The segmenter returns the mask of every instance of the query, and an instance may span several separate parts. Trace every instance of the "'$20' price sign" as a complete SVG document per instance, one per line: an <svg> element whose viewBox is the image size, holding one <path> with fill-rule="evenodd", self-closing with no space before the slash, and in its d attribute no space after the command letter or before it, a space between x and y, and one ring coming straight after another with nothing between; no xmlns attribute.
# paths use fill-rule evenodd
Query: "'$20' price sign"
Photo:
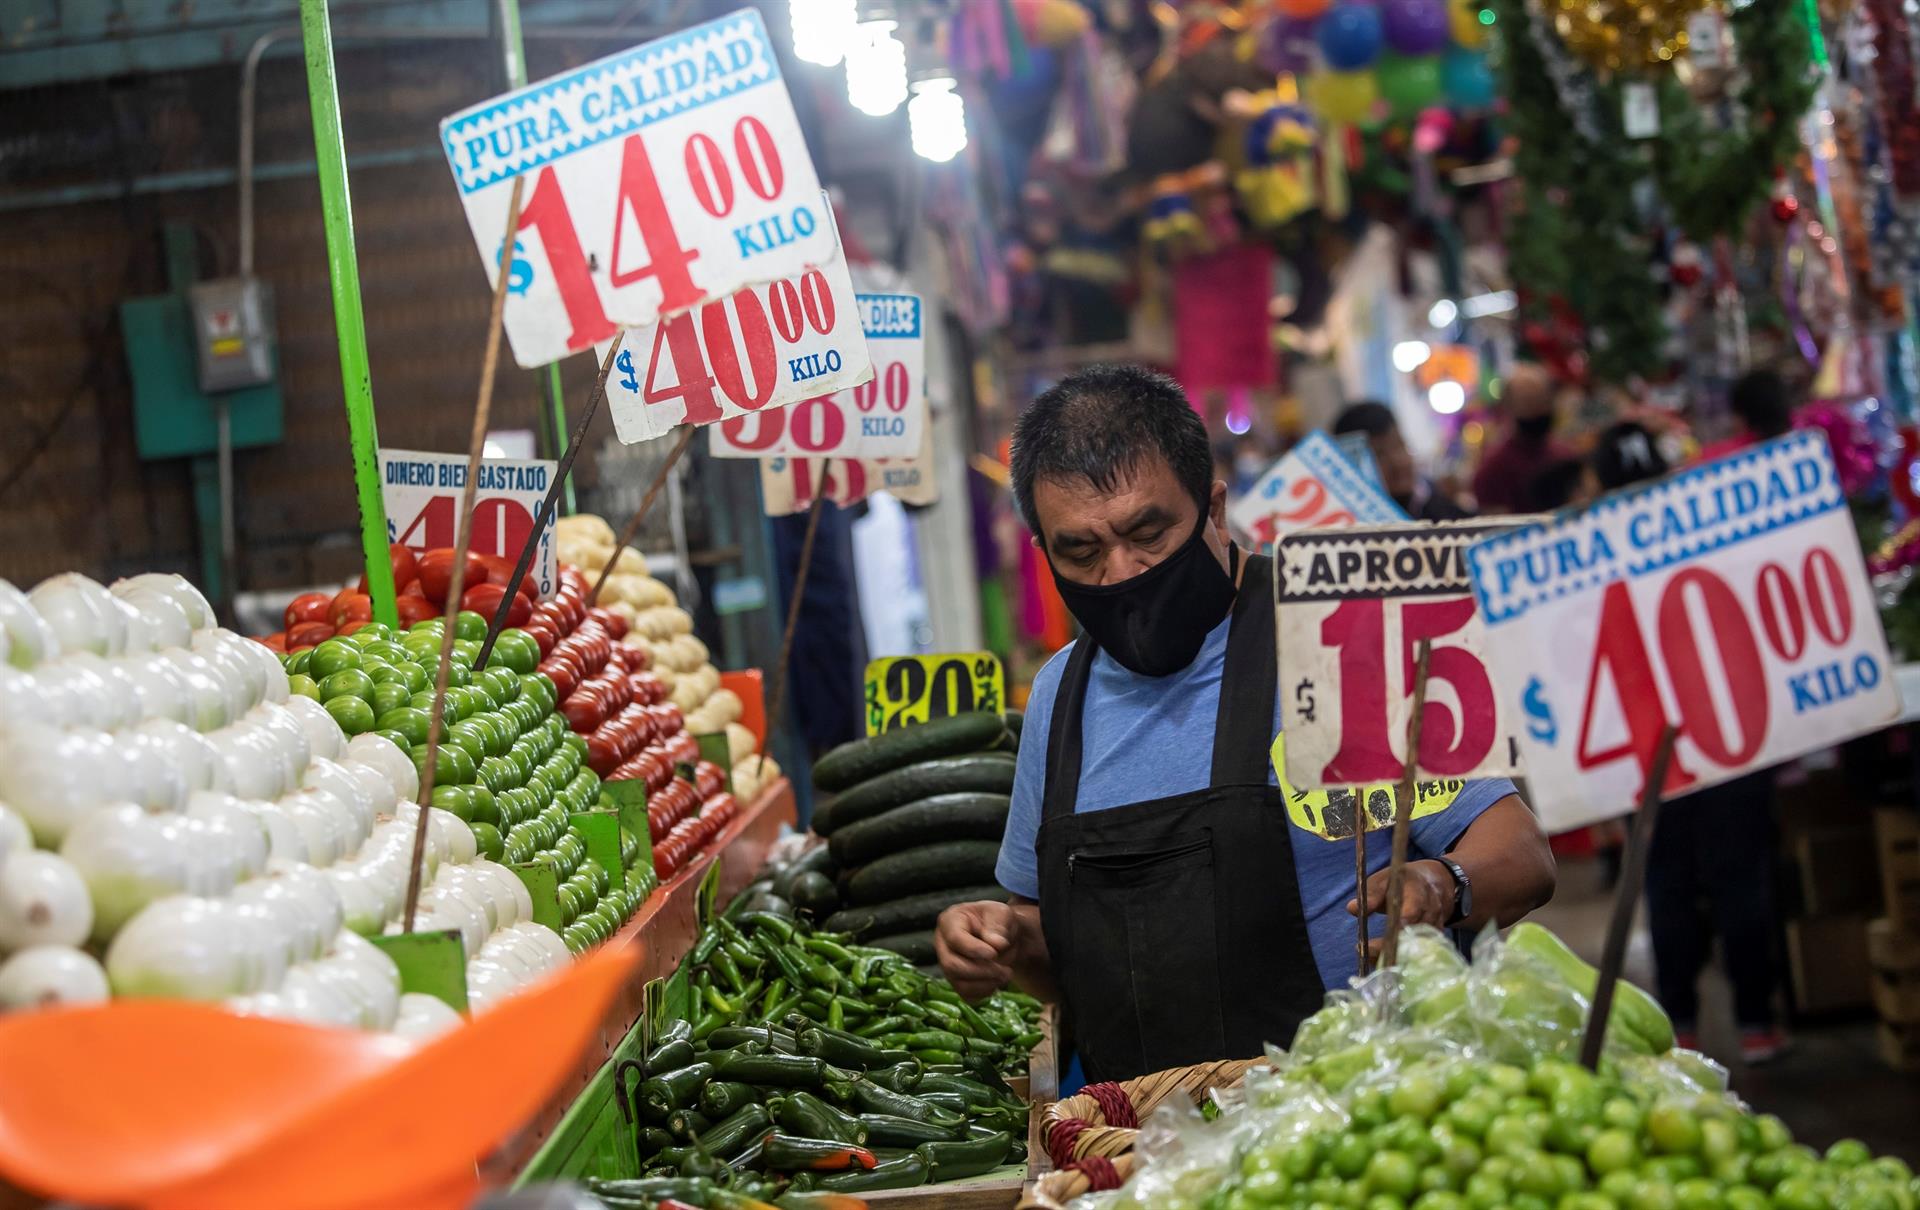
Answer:
<svg viewBox="0 0 1920 1210"><path fill-rule="evenodd" d="M1455 779L1519 773L1518 749L1487 668L1487 643L1466 573L1465 552L1476 539L1513 529L1515 522L1470 523L1306 530L1282 537L1276 555L1283 732L1287 737L1287 778L1295 785L1312 788L1396 782L1403 776L1420 641L1429 643L1427 686L1416 772L1425 777Z"/></svg>
<svg viewBox="0 0 1920 1210"><path fill-rule="evenodd" d="M755 283L794 277L830 258L838 240L766 30L756 9L743 10L577 68L452 115L441 123L441 138L490 284L496 282L514 179L525 176L503 322L518 364L532 368L609 339L620 326L642 326Z"/></svg>
<svg viewBox="0 0 1920 1210"><path fill-rule="evenodd" d="M1271 466L1244 495L1230 503L1227 513L1230 524L1262 547L1272 544L1283 531L1357 524L1382 524L1406 520L1405 514L1349 460L1332 439L1318 430L1311 432Z"/></svg>
<svg viewBox="0 0 1920 1210"><path fill-rule="evenodd" d="M720 458L816 457L857 458L911 457L920 451L925 414L925 344L919 295L862 293L856 296L862 331L876 373L861 385L829 395L817 395L785 410L767 409L725 421L709 429L711 455Z"/></svg>
<svg viewBox="0 0 1920 1210"><path fill-rule="evenodd" d="M1671 723L1678 731L1664 792L1674 797L1886 725L1901 709L1873 592L1823 432L1797 433L1601 500L1584 510L1483 540L1467 552L1503 708L1515 718L1537 808L1550 831L1570 828L1633 809L1646 781L1663 731Z"/></svg>
<svg viewBox="0 0 1920 1210"><path fill-rule="evenodd" d="M865 673L865 694L868 735L973 711L1003 711L1005 699L1003 669L997 657L985 651L892 657L869 661Z"/></svg>
<svg viewBox="0 0 1920 1210"><path fill-rule="evenodd" d="M770 415L785 424L784 407L810 395L863 383L873 374L848 268L837 251L830 261L795 278L747 288L654 325L628 332L607 379L607 398L618 438L627 444L656 438L679 424L700 425ZM602 362L611 344L596 349Z"/></svg>

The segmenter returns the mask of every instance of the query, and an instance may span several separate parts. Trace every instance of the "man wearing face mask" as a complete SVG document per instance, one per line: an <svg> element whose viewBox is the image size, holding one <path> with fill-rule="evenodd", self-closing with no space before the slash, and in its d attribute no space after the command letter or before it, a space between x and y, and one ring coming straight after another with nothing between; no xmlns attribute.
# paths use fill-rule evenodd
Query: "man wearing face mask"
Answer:
<svg viewBox="0 0 1920 1210"><path fill-rule="evenodd" d="M1279 724L1271 559L1241 552L1225 529L1226 484L1214 480L1205 427L1172 380L1134 367L1102 366L1072 374L1027 407L1014 430L1011 477L1019 506L1083 635L1043 667L1034 684L997 876L1013 902L961 904L941 916L935 942L942 968L962 994L979 997L1009 982L1064 1003L1088 1079L1115 1080L1206 1060L1257 1055L1265 1042L1288 1045L1299 1022L1355 973L1353 848L1292 828L1268 751ZM1415 822L1402 908L1406 922L1465 928L1516 919L1551 895L1554 868L1542 834L1508 782L1471 782L1451 809ZM1372 846L1367 912L1384 911L1387 844Z"/></svg>
<svg viewBox="0 0 1920 1210"><path fill-rule="evenodd" d="M1503 407L1511 421L1511 434L1487 453L1473 479L1473 491L1482 514L1509 514L1527 511L1531 486L1537 476L1551 465L1577 457L1576 452L1551 436L1556 421L1553 378L1541 367L1531 364L1517 365L1507 379Z"/></svg>

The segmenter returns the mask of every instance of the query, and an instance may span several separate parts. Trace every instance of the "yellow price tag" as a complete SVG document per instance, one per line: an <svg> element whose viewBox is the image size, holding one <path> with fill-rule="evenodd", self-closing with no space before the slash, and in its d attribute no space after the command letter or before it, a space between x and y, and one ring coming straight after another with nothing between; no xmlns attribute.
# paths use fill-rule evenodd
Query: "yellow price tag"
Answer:
<svg viewBox="0 0 1920 1210"><path fill-rule="evenodd" d="M1289 783L1285 772L1284 733L1275 736L1271 749L1271 757L1292 823L1298 828L1332 841L1353 837L1356 809L1364 803L1367 831L1391 828L1397 808L1395 785L1385 784L1322 790L1297 789ZM1455 802L1467 783L1460 779L1420 782L1417 786L1417 802L1411 816L1417 819L1444 811Z"/></svg>
<svg viewBox="0 0 1920 1210"><path fill-rule="evenodd" d="M998 658L984 651L881 658L868 663L865 672L866 731L869 736L911 724L974 711L1000 712L1005 709L1004 673Z"/></svg>

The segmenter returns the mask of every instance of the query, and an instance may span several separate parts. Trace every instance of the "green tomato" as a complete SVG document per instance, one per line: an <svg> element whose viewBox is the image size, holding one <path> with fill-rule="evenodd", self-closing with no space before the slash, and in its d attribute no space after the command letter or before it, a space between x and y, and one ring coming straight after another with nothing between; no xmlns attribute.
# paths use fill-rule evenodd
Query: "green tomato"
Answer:
<svg viewBox="0 0 1920 1210"><path fill-rule="evenodd" d="M352 668L334 672L320 680L318 687L323 701L343 696L355 697L368 704L371 710L375 685L369 675L360 669Z"/></svg>
<svg viewBox="0 0 1920 1210"><path fill-rule="evenodd" d="M1673 1185L1658 1176L1640 1178L1626 1206L1631 1210L1676 1210L1677 1202Z"/></svg>
<svg viewBox="0 0 1920 1210"><path fill-rule="evenodd" d="M1530 1194L1514 1194L1508 1203L1510 1210L1554 1210L1553 1204L1546 1199Z"/></svg>
<svg viewBox="0 0 1920 1210"><path fill-rule="evenodd" d="M373 643L390 641L393 637L393 630L385 624L375 621L370 621L361 626L352 637L363 646Z"/></svg>
<svg viewBox="0 0 1920 1210"><path fill-rule="evenodd" d="M1494 1064L1486 1071L1486 1081L1504 1102L1523 1095L1528 1086L1528 1073L1521 1068L1506 1064Z"/></svg>
<svg viewBox="0 0 1920 1210"><path fill-rule="evenodd" d="M472 758L460 747L443 743L438 750L433 780L436 785L464 785L474 781L474 768ZM427 759L427 746L423 743L414 746L410 753L422 779L426 777Z"/></svg>
<svg viewBox="0 0 1920 1210"><path fill-rule="evenodd" d="M463 785L440 784L435 786L431 794L431 806L448 811L458 817L464 822L473 822L473 809L472 800L467 787Z"/></svg>
<svg viewBox="0 0 1920 1210"><path fill-rule="evenodd" d="M1527 1150L1515 1154L1515 1167L1511 1182L1516 1192L1535 1196L1551 1202L1564 1192L1561 1170L1544 1151Z"/></svg>
<svg viewBox="0 0 1920 1210"><path fill-rule="evenodd" d="M1471 1095L1451 1104L1442 1114L1442 1120L1459 1134L1476 1139L1484 1138L1497 1112L1497 1106L1475 1095Z"/></svg>
<svg viewBox="0 0 1920 1210"><path fill-rule="evenodd" d="M469 825L475 839L476 849L479 856L497 862L504 857L504 841L497 827L492 823L476 821Z"/></svg>
<svg viewBox="0 0 1920 1210"><path fill-rule="evenodd" d="M1603 1126L1623 1130L1637 1137L1644 1125L1645 1114L1640 1105L1629 1097L1615 1096L1605 1102L1602 1109L1601 1119Z"/></svg>
<svg viewBox="0 0 1920 1210"><path fill-rule="evenodd" d="M470 665L457 660L449 666L448 684L452 687L466 687L471 683L472 671Z"/></svg>
<svg viewBox="0 0 1920 1210"><path fill-rule="evenodd" d="M406 707L410 696L404 685L387 682L375 682L371 704L377 716L383 716L392 711Z"/></svg>
<svg viewBox="0 0 1920 1210"><path fill-rule="evenodd" d="M1394 1086L1387 1096L1387 1109L1393 1116L1404 1119L1411 1118L1424 1122L1430 1120L1443 1104L1445 1090L1443 1081L1432 1071L1416 1071L1404 1075Z"/></svg>
<svg viewBox="0 0 1920 1210"><path fill-rule="evenodd" d="M1723 1204L1719 1184L1707 1178L1693 1178L1680 1182L1674 1189L1677 1210L1722 1210Z"/></svg>
<svg viewBox="0 0 1920 1210"><path fill-rule="evenodd" d="M1494 1117L1486 1129L1485 1144L1490 1152L1513 1155L1531 1153L1539 1148L1543 1140L1542 1133L1524 1118L1508 1114L1501 1114Z"/></svg>
<svg viewBox="0 0 1920 1210"><path fill-rule="evenodd" d="M426 743L432 719L425 710L410 706L403 706L387 711L379 716L378 725L381 729L397 732L405 738L406 742L403 747L409 748Z"/></svg>
<svg viewBox="0 0 1920 1210"><path fill-rule="evenodd" d="M1752 1119L1757 1132L1756 1149L1763 1151L1775 1151L1791 1146L1793 1142L1791 1133L1782 1120L1777 1115L1763 1114Z"/></svg>
<svg viewBox="0 0 1920 1210"><path fill-rule="evenodd" d="M1771 1210L1771 1200L1764 1194L1748 1185L1737 1185L1725 1191L1724 1200L1725 1210Z"/></svg>
<svg viewBox="0 0 1920 1210"><path fill-rule="evenodd" d="M443 745L450 744L462 750L476 763L485 756L486 737L482 729L478 727L469 719L452 724L443 740Z"/></svg>
<svg viewBox="0 0 1920 1210"><path fill-rule="evenodd" d="M1430 1191L1422 1194L1413 1204L1413 1210L1464 1210L1465 1204L1459 1195L1449 1191Z"/></svg>
<svg viewBox="0 0 1920 1210"><path fill-rule="evenodd" d="M1484 1172L1477 1172L1467 1178L1463 1191L1466 1203L1473 1210L1504 1210L1510 1199L1510 1191L1504 1180Z"/></svg>
<svg viewBox="0 0 1920 1210"><path fill-rule="evenodd" d="M1718 1119L1710 1119L1700 1123L1700 1155L1709 1163L1735 1155L1740 1151L1738 1135L1732 1123Z"/></svg>
<svg viewBox="0 0 1920 1210"><path fill-rule="evenodd" d="M393 744L399 749L404 752L408 750L409 744L406 737L395 731L376 727L375 731L369 733L377 735Z"/></svg>
<svg viewBox="0 0 1920 1210"><path fill-rule="evenodd" d="M1609 1128L1598 1132L1588 1146L1586 1153L1587 1163L1593 1172L1602 1176L1634 1169L1640 1162L1639 1148L1633 1135L1623 1129Z"/></svg>
<svg viewBox="0 0 1920 1210"><path fill-rule="evenodd" d="M532 673L540 661L541 655L537 640L531 635L516 627L503 630L494 650L502 666L514 673L523 675Z"/></svg>
<svg viewBox="0 0 1920 1210"><path fill-rule="evenodd" d="M1325 1133L1313 1133L1302 1138L1291 1148L1285 1151L1281 1158L1281 1169L1295 1184L1309 1180L1329 1152L1332 1145L1332 1139Z"/></svg>
<svg viewBox="0 0 1920 1210"><path fill-rule="evenodd" d="M383 639L365 641L359 647L364 660L389 665L399 665L411 662L411 653L399 643ZM354 636L356 640L368 633L371 627L365 627Z"/></svg>
<svg viewBox="0 0 1920 1210"><path fill-rule="evenodd" d="M340 639L329 639L314 647L309 654L308 662L303 671L323 682L328 676L344 670L361 668L362 656L356 647Z"/></svg>
<svg viewBox="0 0 1920 1210"><path fill-rule="evenodd" d="M1608 1197L1618 1206L1625 1206L1630 1200L1641 1178L1638 1173L1630 1170L1623 1170L1608 1173L1601 1177L1596 1186L1598 1191Z"/></svg>
<svg viewBox="0 0 1920 1210"><path fill-rule="evenodd" d="M497 801L490 789L480 783L464 787L468 790L472 807L471 820L478 822L499 823L500 813Z"/></svg>
<svg viewBox="0 0 1920 1210"><path fill-rule="evenodd" d="M1871 1162L1872 1156L1866 1144L1857 1139L1847 1138L1835 1142L1826 1151L1825 1160L1828 1165L1839 1168L1854 1168L1863 1166Z"/></svg>
<svg viewBox="0 0 1920 1210"><path fill-rule="evenodd" d="M1657 1103L1648 1115L1647 1132L1656 1150L1671 1155L1685 1155L1696 1151L1701 1147L1702 1133L1700 1122L1691 1108L1671 1099L1664 1099Z"/></svg>
<svg viewBox="0 0 1920 1210"><path fill-rule="evenodd" d="M1387 1194L1377 1193L1365 1198L1362 1210L1405 1210L1406 1202L1400 1197Z"/></svg>
<svg viewBox="0 0 1920 1210"><path fill-rule="evenodd" d="M552 679L543 672L534 671L520 675L523 693L530 693L533 700L541 704L544 712L552 712L558 700L557 689Z"/></svg>
<svg viewBox="0 0 1920 1210"><path fill-rule="evenodd" d="M304 696L319 702L321 698L317 683L309 676L298 672L288 675L289 693Z"/></svg>
<svg viewBox="0 0 1920 1210"><path fill-rule="evenodd" d="M356 696L342 695L324 701L324 708L348 736L358 735L374 729L376 721L371 706L364 700Z"/></svg>
<svg viewBox="0 0 1920 1210"><path fill-rule="evenodd" d="M1616 1210L1616 1205L1613 1199L1595 1191L1579 1191L1563 1195L1557 1204L1556 1210Z"/></svg>
<svg viewBox="0 0 1920 1210"><path fill-rule="evenodd" d="M479 613L471 610L462 610L457 613L454 624L457 639L476 643L485 637L488 627L488 619Z"/></svg>
<svg viewBox="0 0 1920 1210"><path fill-rule="evenodd" d="M294 674L311 675L309 669L312 652L315 648L307 648L284 657L285 667L290 675Z"/></svg>

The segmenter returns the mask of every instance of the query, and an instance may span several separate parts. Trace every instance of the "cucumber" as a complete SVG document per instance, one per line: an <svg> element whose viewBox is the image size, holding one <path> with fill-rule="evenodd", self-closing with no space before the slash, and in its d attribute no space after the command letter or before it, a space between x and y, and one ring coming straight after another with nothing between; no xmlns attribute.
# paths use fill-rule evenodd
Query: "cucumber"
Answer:
<svg viewBox="0 0 1920 1210"><path fill-rule="evenodd" d="M821 845L810 849L776 871L771 879L770 888L775 895L791 900L793 882L808 871L816 871L830 875L835 871L835 863L826 846Z"/></svg>
<svg viewBox="0 0 1920 1210"><path fill-rule="evenodd" d="M821 925L826 931L851 934L862 937L931 928L945 909L959 903L987 900L1006 902L1007 891L991 883L919 894L868 906L847 908L833 914Z"/></svg>
<svg viewBox="0 0 1920 1210"><path fill-rule="evenodd" d="M1006 732L1001 741L996 745L994 750L1017 754L1019 747L1023 728L1024 718L1023 712L1018 710L1008 710L1003 715Z"/></svg>
<svg viewBox="0 0 1920 1210"><path fill-rule="evenodd" d="M816 807L811 827L820 835L829 836L840 827L849 825L905 804L946 793L967 792L1010 794L1014 783L1015 761L1007 753L982 753L921 762L868 780Z"/></svg>
<svg viewBox="0 0 1920 1210"><path fill-rule="evenodd" d="M937 961L934 943L934 933L930 930L890 935L874 939L865 943L871 947L890 950L901 955L917 965L928 965Z"/></svg>
<svg viewBox="0 0 1920 1210"><path fill-rule="evenodd" d="M998 713L975 711L910 726L839 745L813 763L814 784L827 791L840 791L877 776L919 762L977 751L995 744L1004 733L1004 723Z"/></svg>
<svg viewBox="0 0 1920 1210"><path fill-rule="evenodd" d="M848 882L849 901L855 905L879 903L911 894L992 882L1000 845L998 841L976 839L948 841L911 848L883 857L855 871Z"/></svg>
<svg viewBox="0 0 1920 1210"><path fill-rule="evenodd" d="M815 918L823 917L839 907L839 895L832 879L817 870L808 870L792 881L792 899L795 907Z"/></svg>
<svg viewBox="0 0 1920 1210"><path fill-rule="evenodd" d="M829 843L834 860L843 866L858 866L907 848L947 840L977 839L998 840L1004 835L1010 803L1008 795L960 792L936 795L836 829Z"/></svg>

